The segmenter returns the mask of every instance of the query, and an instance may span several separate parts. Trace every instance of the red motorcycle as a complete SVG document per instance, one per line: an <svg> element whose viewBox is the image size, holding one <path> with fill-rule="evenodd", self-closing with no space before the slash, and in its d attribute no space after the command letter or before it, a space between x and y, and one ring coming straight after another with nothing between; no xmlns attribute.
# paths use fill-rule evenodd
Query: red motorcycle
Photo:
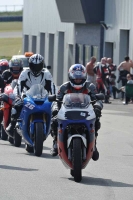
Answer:
<svg viewBox="0 0 133 200"><path fill-rule="evenodd" d="M14 138L8 137L7 132L6 134L5 130L9 124L10 123L11 111L12 107L12 103L15 98L14 94L13 93L13 89L11 85L9 84L8 86L7 84L4 90L4 92L5 93L1 94L1 98L3 102L1 105L1 106L0 110L3 111L3 120L1 124L1 139L3 140L7 140L8 138L10 143L16 145L14 146L19 147L21 144L21 136L20 136L16 133Z"/></svg>

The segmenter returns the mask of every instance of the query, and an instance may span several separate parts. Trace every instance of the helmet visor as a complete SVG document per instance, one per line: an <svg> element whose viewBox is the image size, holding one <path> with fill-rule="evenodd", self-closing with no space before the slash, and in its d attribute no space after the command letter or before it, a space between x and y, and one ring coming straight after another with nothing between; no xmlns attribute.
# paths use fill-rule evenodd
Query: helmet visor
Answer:
<svg viewBox="0 0 133 200"><path fill-rule="evenodd" d="M30 69L35 76L39 75L43 68L43 63L38 64L30 63Z"/></svg>

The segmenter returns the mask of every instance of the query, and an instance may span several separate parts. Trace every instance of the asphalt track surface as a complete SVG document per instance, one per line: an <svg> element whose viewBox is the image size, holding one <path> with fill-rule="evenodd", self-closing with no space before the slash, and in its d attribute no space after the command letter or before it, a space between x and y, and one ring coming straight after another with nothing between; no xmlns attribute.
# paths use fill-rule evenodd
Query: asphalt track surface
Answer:
<svg viewBox="0 0 133 200"><path fill-rule="evenodd" d="M69 170L64 167L58 157L51 157L50 153L50 149L52 145L52 139L50 135L44 143L43 153L41 157L37 157L33 154L28 154L25 150L23 141L21 147L17 148L9 144L9 142L0 140L0 199L3 200L55 200L79 200L83 199L92 200L133 200L133 104L125 105L124 106L120 100L112 100L112 104L104 104L103 112L101 120L102 125L98 137L97 146L101 156L97 162L91 161L83 171L83 177L81 183L75 183L70 174Z"/></svg>
<svg viewBox="0 0 133 200"><path fill-rule="evenodd" d="M101 120L102 125L98 137L97 146L100 153L100 158L96 163L92 159L82 173L83 177L81 183L75 183L70 174L69 170L64 167L58 157L51 157L50 153L50 149L52 145L52 139L50 135L44 143L43 153L41 157L37 157L33 154L30 154L25 151L25 145L23 140L21 147L17 148L9 144L9 142L0 140L0 200L66 200L79 200L83 199L92 200L133 200L133 104L125 105L124 106L120 100L112 100L112 104L104 104L103 113ZM22 32L0 32L0 38L22 37Z"/></svg>
<svg viewBox="0 0 133 200"><path fill-rule="evenodd" d="M0 32L0 38L17 38L22 37L22 31L18 31L14 32L15 31L11 32Z"/></svg>

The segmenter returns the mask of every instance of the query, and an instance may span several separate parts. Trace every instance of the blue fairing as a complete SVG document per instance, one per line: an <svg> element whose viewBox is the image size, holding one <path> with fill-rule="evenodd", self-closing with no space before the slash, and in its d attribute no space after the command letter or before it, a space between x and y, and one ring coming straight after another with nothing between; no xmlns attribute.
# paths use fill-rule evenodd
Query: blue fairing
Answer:
<svg viewBox="0 0 133 200"><path fill-rule="evenodd" d="M24 138L25 142L31 146L34 146L34 144L30 137L30 136L31 135L34 134L34 126L36 122L42 122L44 125L44 137L46 138L48 136L50 127L51 115L51 105L52 103L48 101L47 97L42 100L43 99L39 99L36 101L42 102L42 105L37 105L32 97L25 97L24 100L24 105L21 112L20 117L21 122L19 122L19 126L22 131L22 137ZM40 113L45 113L46 115L46 121L45 121L42 119L35 119L31 122L30 123L30 129L29 129L28 125L29 121L29 118L31 114L39 114L37 113L42 114ZM30 134L29 136L29 134L28 130L30 130Z"/></svg>

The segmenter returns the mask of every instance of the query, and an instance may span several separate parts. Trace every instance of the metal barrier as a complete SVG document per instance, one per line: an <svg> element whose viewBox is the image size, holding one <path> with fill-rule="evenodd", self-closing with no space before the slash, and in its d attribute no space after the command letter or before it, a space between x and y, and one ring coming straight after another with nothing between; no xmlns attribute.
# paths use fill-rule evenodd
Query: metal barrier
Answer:
<svg viewBox="0 0 133 200"><path fill-rule="evenodd" d="M0 22L5 22L18 21L23 21L23 17L21 16L0 16Z"/></svg>

